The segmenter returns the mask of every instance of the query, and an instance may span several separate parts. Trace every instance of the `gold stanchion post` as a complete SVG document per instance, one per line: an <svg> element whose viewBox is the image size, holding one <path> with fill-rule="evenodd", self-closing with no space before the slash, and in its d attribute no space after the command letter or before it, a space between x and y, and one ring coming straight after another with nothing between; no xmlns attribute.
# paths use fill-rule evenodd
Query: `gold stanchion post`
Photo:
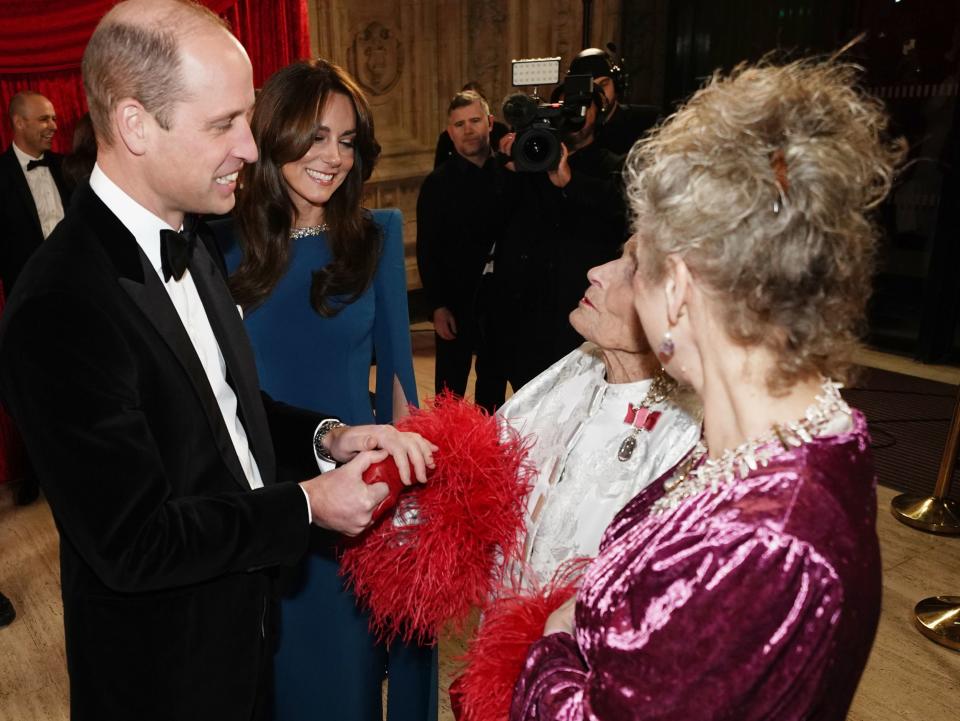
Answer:
<svg viewBox="0 0 960 721"><path fill-rule="evenodd" d="M938 596L922 600L915 606L915 616L918 628L926 637L943 646L960 651L960 596Z"/></svg>
<svg viewBox="0 0 960 721"><path fill-rule="evenodd" d="M960 504L948 498L951 480L955 465L958 446L960 442L960 390L957 399L933 495L926 497L907 494L898 495L891 501L891 510L895 518L906 524L927 532L945 534L960 534Z"/></svg>
<svg viewBox="0 0 960 721"><path fill-rule="evenodd" d="M951 534L960 533L960 504L947 498L955 465L960 436L960 388L958 394L933 496L927 497L912 496L907 494L898 495L891 503L891 510L895 518L908 525L930 533ZM918 628L923 635L941 645L956 650L960 650L960 596L937 596L924 599L915 606L915 620Z"/></svg>

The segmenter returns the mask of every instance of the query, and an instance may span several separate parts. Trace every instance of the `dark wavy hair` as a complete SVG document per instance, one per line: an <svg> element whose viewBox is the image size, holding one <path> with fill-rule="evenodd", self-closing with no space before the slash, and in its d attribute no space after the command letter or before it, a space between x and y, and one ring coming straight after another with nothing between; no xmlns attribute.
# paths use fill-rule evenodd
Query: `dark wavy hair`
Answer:
<svg viewBox="0 0 960 721"><path fill-rule="evenodd" d="M323 107L331 93L341 93L351 100L356 118L354 166L327 203L324 212L333 259L326 267L314 270L309 301L320 316L332 317L366 290L372 281L382 248L382 237L369 212L361 207L363 184L370 177L381 149L375 138L373 117L362 91L344 69L323 59L297 62L277 71L268 79L257 97L251 127L259 152L259 161L243 169L236 211L240 241L244 251L242 261L229 283L236 302L247 309L264 301L287 269L290 253L290 233L296 210L281 172L283 165L303 157L313 144Z"/></svg>

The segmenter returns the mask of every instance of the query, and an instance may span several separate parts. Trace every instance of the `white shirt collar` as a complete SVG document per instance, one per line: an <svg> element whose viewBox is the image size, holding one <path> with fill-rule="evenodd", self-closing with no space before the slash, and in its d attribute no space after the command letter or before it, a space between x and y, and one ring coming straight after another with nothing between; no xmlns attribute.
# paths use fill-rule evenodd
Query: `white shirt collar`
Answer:
<svg viewBox="0 0 960 721"><path fill-rule="evenodd" d="M127 194L108 177L96 163L89 179L90 187L127 229L131 232L152 265L162 278L162 268L160 248L160 231L164 229L172 229L170 225L145 208Z"/></svg>
<svg viewBox="0 0 960 721"><path fill-rule="evenodd" d="M35 158L19 148L15 142L11 142L15 154L22 168L26 173L26 167L31 160L37 160L43 157L43 153Z"/></svg>

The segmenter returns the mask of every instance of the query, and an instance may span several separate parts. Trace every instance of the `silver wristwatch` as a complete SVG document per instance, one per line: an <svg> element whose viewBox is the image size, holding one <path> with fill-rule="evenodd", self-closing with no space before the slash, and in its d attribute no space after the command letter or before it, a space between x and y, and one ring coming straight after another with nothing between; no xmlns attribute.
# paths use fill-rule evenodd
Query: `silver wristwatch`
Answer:
<svg viewBox="0 0 960 721"><path fill-rule="evenodd" d="M313 441L315 454L319 459L336 464L337 462L323 446L323 441L327 434L335 428L347 426L337 418L329 418L321 421L316 430Z"/></svg>

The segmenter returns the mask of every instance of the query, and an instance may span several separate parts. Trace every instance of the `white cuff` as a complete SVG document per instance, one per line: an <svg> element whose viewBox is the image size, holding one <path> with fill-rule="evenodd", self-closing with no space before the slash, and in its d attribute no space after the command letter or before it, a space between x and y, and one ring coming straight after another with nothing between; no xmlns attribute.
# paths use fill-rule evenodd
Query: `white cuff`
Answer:
<svg viewBox="0 0 960 721"><path fill-rule="evenodd" d="M300 487L307 501L308 521L308 525L312 525L312 512L309 495L305 489L301 485Z"/></svg>

